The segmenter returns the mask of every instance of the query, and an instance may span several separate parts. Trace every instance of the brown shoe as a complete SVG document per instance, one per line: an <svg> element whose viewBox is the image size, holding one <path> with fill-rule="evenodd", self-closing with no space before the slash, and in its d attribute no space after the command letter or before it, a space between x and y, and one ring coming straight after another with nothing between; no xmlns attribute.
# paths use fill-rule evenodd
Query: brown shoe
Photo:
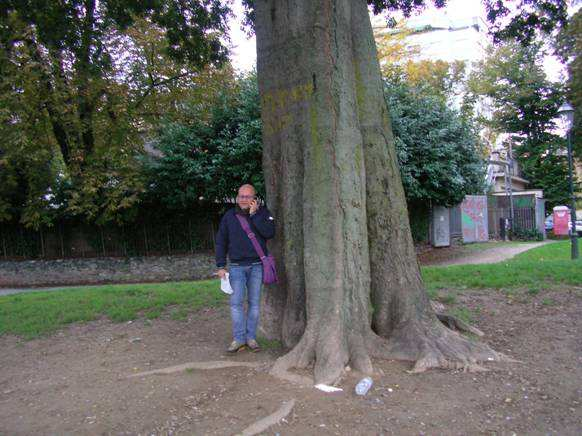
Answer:
<svg viewBox="0 0 582 436"><path fill-rule="evenodd" d="M244 350L244 349L246 345L235 340L229 345L228 349L227 347L227 352L231 353L235 353Z"/></svg>
<svg viewBox="0 0 582 436"><path fill-rule="evenodd" d="M258 352L262 350L256 340L250 339L252 340L248 340L246 345L248 346L251 352Z"/></svg>

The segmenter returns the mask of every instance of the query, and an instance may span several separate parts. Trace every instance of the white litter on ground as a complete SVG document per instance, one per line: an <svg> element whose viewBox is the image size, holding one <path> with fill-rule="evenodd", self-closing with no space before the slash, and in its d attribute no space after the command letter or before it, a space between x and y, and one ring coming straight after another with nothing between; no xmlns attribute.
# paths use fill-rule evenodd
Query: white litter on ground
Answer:
<svg viewBox="0 0 582 436"><path fill-rule="evenodd" d="M318 384L314 386L314 387L322 391L327 392L338 392L343 391L343 389L328 385L324 384Z"/></svg>

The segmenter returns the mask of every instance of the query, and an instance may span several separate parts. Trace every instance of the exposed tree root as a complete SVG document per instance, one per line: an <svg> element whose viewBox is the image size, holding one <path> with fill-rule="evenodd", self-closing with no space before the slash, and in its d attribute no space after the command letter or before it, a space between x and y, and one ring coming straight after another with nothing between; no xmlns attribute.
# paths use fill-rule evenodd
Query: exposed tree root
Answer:
<svg viewBox="0 0 582 436"><path fill-rule="evenodd" d="M446 326L451 329L459 331L466 333L470 333L481 337L485 334L480 330L449 314L445 314L445 307L442 303L432 300L430 300L431 307L436 314L439 320Z"/></svg>
<svg viewBox="0 0 582 436"><path fill-rule="evenodd" d="M508 357L491 349L488 345L473 341L446 327L435 319L434 320L414 321L402 325L394 331L390 338L386 340L375 335L369 343L370 351L374 357L390 359L413 361L414 365L411 372L416 373L423 372L431 368L454 369L461 369L467 371L487 371L482 363L492 361L515 361Z"/></svg>
<svg viewBox="0 0 582 436"><path fill-rule="evenodd" d="M332 385L338 381L344 373L345 366L349 365L356 371L366 374L374 374L370 357L385 359L403 360L415 362L410 372L419 373L431 368L452 369L461 369L465 371L488 371L482 363L495 361L517 362L502 353L496 352L486 344L472 340L446 327L443 323L462 331L467 331L479 336L484 336L481 331L449 315L441 314L435 316L429 314L423 318L405 323L396 328L387 340L369 330L365 341L357 334L349 336L344 347L329 348L323 347L317 348L316 336L307 331L295 348L277 360L271 369L270 374L281 379L302 385L310 385L321 383ZM292 368L304 369L312 366L315 382L307 377L292 374L288 370ZM324 345L334 345L332 339Z"/></svg>
<svg viewBox="0 0 582 436"><path fill-rule="evenodd" d="M437 313L438 318L444 325L453 330L457 330L462 332L469 333L473 334L480 337L484 336L484 333L480 330L451 315L444 313Z"/></svg>
<svg viewBox="0 0 582 436"><path fill-rule="evenodd" d="M231 367L248 367L253 368L258 367L264 363L260 362L252 362L220 361L208 361L206 362L191 362L179 365L148 371L138 373L129 375L127 378L141 377L151 375L170 374L180 372L189 369L208 370L215 369L219 369Z"/></svg>
<svg viewBox="0 0 582 436"><path fill-rule="evenodd" d="M358 335L349 336L347 343L343 346L336 346L335 337L319 335L318 339L326 338L316 350L317 343L312 334L306 332L298 344L290 352L276 360L269 374L282 379L303 385L325 384L332 385L338 382L344 374L346 365L350 365L355 370L367 374L373 374L373 366L364 340ZM288 370L292 368L303 369L313 367L314 380L307 377L291 374Z"/></svg>
<svg viewBox="0 0 582 436"><path fill-rule="evenodd" d="M288 381L304 386L309 386L315 384L311 378L293 374L288 371L291 368L295 368L302 369L306 368L312 364L314 360L315 354L313 345L307 346L306 334L293 349L283 356L277 359L270 372L272 376Z"/></svg>
<svg viewBox="0 0 582 436"><path fill-rule="evenodd" d="M281 420L289 415L294 407L295 402L294 398L281 406L277 411L270 415L266 417L261 419L245 429L240 433L240 436L252 436L256 435L265 431L270 427L280 422Z"/></svg>

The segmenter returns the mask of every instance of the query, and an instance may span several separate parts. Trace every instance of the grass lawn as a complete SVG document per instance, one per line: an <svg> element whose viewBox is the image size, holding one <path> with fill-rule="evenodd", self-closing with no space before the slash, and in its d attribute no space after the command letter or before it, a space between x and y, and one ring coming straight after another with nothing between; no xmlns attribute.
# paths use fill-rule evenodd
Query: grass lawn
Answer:
<svg viewBox="0 0 582 436"><path fill-rule="evenodd" d="M189 313L205 307L214 307L226 301L226 296L220 291L218 280L208 281L146 284L111 285L87 288L72 288L60 291L25 293L0 297L0 335L13 334L26 338L32 338L53 332L67 324L94 320L105 316L114 322L122 322L142 317L149 319L157 318L166 311L174 319L185 319ZM569 259L570 253L569 242L565 241L540 247L521 254L509 261L484 265L461 265L441 267L423 267L422 273L430 294L434 297L439 289L457 289L478 288L501 289L523 288L533 293L542 289L563 285L582 285L582 259L574 262Z"/></svg>
<svg viewBox="0 0 582 436"><path fill-rule="evenodd" d="M570 257L570 241L565 241L546 245L533 249L518 255L510 260L494 264L466 265L460 265L437 267L431 266L422 268L422 274L429 291L447 288L482 288L505 289L519 288L534 289L550 288L562 285L582 285L582 260L572 261Z"/></svg>
<svg viewBox="0 0 582 436"><path fill-rule="evenodd" d="M205 307L213 307L225 300L225 295L220 291L217 279L208 281L144 284L109 285L89 288L71 288L60 291L25 293L0 297L0 335L8 333L14 334L27 338L33 338L43 334L51 333L67 324L94 320L104 316L115 322L122 322L142 317L153 319L158 317L168 308L173 319L185 319L188 313Z"/></svg>

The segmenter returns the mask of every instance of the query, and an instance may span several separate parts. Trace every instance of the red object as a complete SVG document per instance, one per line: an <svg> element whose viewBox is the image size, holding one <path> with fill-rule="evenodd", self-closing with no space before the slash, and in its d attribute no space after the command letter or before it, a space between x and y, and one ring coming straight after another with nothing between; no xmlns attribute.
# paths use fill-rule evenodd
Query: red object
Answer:
<svg viewBox="0 0 582 436"><path fill-rule="evenodd" d="M570 212L568 208L564 206L556 206L553 210L553 216L554 226L553 231L555 235L568 235L569 233Z"/></svg>

